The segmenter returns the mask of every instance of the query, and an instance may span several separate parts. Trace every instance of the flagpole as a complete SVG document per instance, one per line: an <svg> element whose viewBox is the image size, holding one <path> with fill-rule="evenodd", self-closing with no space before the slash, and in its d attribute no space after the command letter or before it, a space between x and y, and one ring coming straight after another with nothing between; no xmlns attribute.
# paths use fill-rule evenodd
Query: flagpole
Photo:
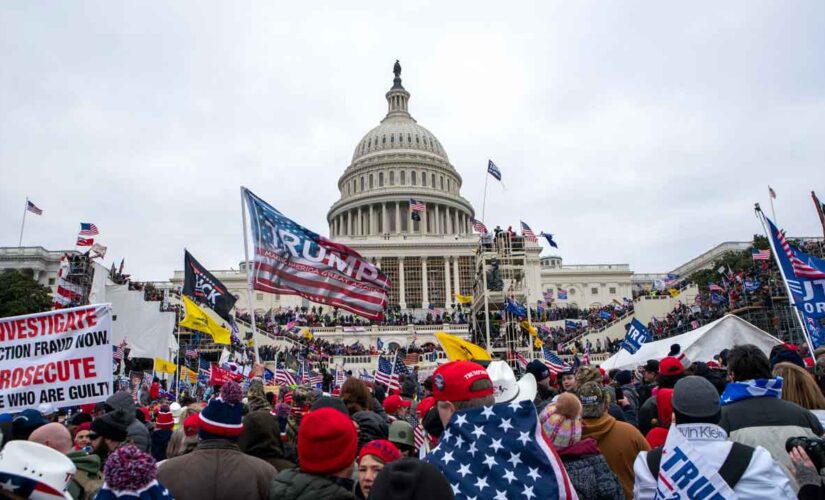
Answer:
<svg viewBox="0 0 825 500"><path fill-rule="evenodd" d="M773 238L765 223L764 216L758 204L756 204L755 209L762 224L770 245L774 260L778 267L789 299L789 303L793 309L799 322L804 338L808 345L811 353L813 353L815 348L799 311L796 306L794 297L788 285L787 278L778 256L777 250L774 244Z"/></svg>
<svg viewBox="0 0 825 500"><path fill-rule="evenodd" d="M774 196L771 188L769 185L769 190L771 191L769 194L769 198L770 202L773 221L777 226L778 228L778 221L775 214L774 205Z"/></svg>
<svg viewBox="0 0 825 500"><path fill-rule="evenodd" d="M486 272L486 257L482 255L482 280L484 299L485 328L486 332L486 347L489 352L493 352L490 343L490 325L489 302L488 294L489 294Z"/></svg>
<svg viewBox="0 0 825 500"><path fill-rule="evenodd" d="M245 188L241 186L242 225L243 229L244 244L245 266L247 285L248 302L250 311L253 336L253 345L257 364L261 362L259 354L255 313L255 309L253 301L252 285L250 275L248 245L247 222L245 199L244 201Z"/></svg>
<svg viewBox="0 0 825 500"><path fill-rule="evenodd" d="M485 171L485 179L483 195L482 212L482 217L480 221L485 222L486 199L487 187L489 175L490 175L489 172Z"/></svg>
<svg viewBox="0 0 825 500"><path fill-rule="evenodd" d="M26 217L26 214L28 210L28 199L26 196L26 202L25 202L23 214L19 239L18 248L22 247L22 240L24 229Z"/></svg>
<svg viewBox="0 0 825 500"><path fill-rule="evenodd" d="M176 314L176 318L177 340L178 346L176 362L176 377L177 382L176 387L179 396L180 393L180 352L181 348L180 339L180 310ZM191 343L191 336L190 341Z"/></svg>

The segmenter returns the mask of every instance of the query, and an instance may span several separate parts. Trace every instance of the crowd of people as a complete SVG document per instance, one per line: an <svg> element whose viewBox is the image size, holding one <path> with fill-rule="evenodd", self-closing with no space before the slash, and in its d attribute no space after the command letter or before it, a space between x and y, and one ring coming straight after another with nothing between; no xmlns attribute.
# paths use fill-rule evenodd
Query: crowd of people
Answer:
<svg viewBox="0 0 825 500"><path fill-rule="evenodd" d="M0 414L0 497L27 498L36 491L74 498L208 499L231 498L290 499L400 499L505 498L654 499L666 492L669 498L823 498L825 395L825 348L804 360L795 345L778 344L768 353L753 345L734 345L708 360L687 361L675 344L666 358L649 360L642 366L606 371L588 364L556 373L538 359L530 362L519 377L505 361L453 361L441 365L422 383L414 376L401 376L393 388L351 376L326 392L305 386L264 385L262 366L256 363L244 383L226 382L199 401L182 392L176 399L154 386L145 392L118 391L101 403L57 410L46 404L14 414Z"/></svg>

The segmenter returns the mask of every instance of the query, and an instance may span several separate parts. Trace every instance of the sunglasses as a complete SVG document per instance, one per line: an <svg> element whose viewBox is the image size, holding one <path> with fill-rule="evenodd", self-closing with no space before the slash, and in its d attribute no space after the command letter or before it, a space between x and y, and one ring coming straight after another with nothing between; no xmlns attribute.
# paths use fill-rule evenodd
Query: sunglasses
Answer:
<svg viewBox="0 0 825 500"><path fill-rule="evenodd" d="M100 436L99 434L95 433L89 433L88 436L89 439L92 440L98 439Z"/></svg>

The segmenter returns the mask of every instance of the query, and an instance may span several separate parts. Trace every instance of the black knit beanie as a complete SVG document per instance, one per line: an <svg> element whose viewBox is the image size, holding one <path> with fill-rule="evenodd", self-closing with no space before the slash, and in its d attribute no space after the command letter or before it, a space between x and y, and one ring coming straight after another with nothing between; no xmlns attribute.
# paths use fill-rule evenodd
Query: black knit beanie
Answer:
<svg viewBox="0 0 825 500"><path fill-rule="evenodd" d="M453 490L448 481L435 466L415 458L403 458L386 465L376 478L370 493L370 500L426 500L443 499L448 500L454 498Z"/></svg>
<svg viewBox="0 0 825 500"><path fill-rule="evenodd" d="M126 440L128 435L128 422L126 413L122 410L117 410L105 414L93 420L91 426L91 431L105 438L115 441L121 442Z"/></svg>

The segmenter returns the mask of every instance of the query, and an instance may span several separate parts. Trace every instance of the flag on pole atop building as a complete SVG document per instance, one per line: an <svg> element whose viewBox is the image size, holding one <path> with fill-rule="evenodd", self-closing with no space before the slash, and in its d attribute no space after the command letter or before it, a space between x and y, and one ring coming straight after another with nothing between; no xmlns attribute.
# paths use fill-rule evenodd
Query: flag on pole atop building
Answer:
<svg viewBox="0 0 825 500"><path fill-rule="evenodd" d="M27 205L26 210L37 215L42 215L43 211L42 209L38 208L35 204L30 201L27 200Z"/></svg>
<svg viewBox="0 0 825 500"><path fill-rule="evenodd" d="M522 234L525 239L532 242L536 242L537 240L535 233L532 230L525 222L521 221L520 220Z"/></svg>
<svg viewBox="0 0 825 500"><path fill-rule="evenodd" d="M92 238L84 238L77 236L76 246L85 246L92 247L94 244L94 239Z"/></svg>
<svg viewBox="0 0 825 500"><path fill-rule="evenodd" d="M314 302L340 308L371 320L382 320L388 300L389 280L378 268L351 248L324 238L292 221L248 190L243 187L243 195L248 207L254 250L254 271L251 278L254 289L277 294L298 295Z"/></svg>
<svg viewBox="0 0 825 500"><path fill-rule="evenodd" d="M93 257L91 258L104 258L108 247L95 243L92 246L91 251L95 254L91 256Z"/></svg>
<svg viewBox="0 0 825 500"><path fill-rule="evenodd" d="M488 160L488 165L487 172L491 175L496 179L500 181L502 180L502 175L500 170L495 164L492 160Z"/></svg>
<svg viewBox="0 0 825 500"><path fill-rule="evenodd" d="M771 186L767 186L769 187L769 194L770 198L775 199L776 199L776 194L774 190L773 190Z"/></svg>
<svg viewBox="0 0 825 500"><path fill-rule="evenodd" d="M80 228L79 235L91 236L98 235L99 231L96 225L91 223L80 222Z"/></svg>
<svg viewBox="0 0 825 500"><path fill-rule="evenodd" d="M554 248L558 248L558 247L557 243L553 240L553 235L548 233L542 232L539 234L544 237L547 241L550 246Z"/></svg>
<svg viewBox="0 0 825 500"><path fill-rule="evenodd" d="M411 199L409 200L410 210L411 210L415 212L426 212L426 205L425 203L420 201L416 201L415 199Z"/></svg>
<svg viewBox="0 0 825 500"><path fill-rule="evenodd" d="M484 234L488 232L488 230L486 226L480 221L476 219L472 219L472 221L473 229L477 232Z"/></svg>

